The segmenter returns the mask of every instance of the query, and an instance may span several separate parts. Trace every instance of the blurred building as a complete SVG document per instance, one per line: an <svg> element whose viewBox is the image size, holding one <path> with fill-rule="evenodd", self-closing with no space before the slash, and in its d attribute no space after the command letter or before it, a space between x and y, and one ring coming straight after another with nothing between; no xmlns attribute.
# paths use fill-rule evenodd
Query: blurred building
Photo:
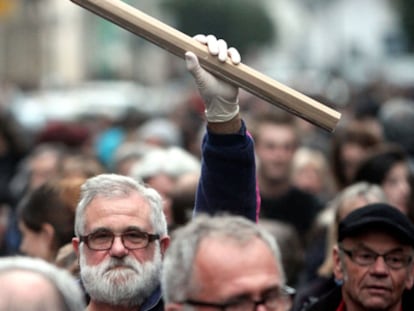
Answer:
<svg viewBox="0 0 414 311"><path fill-rule="evenodd" d="M394 59L401 57L404 52L404 39L401 32L399 16L396 11L396 6L393 0L281 0L275 1L267 0L267 5L276 22L278 33L278 39L277 46L266 54L262 61L262 68L281 80L288 80L293 75L304 77L306 73L335 71L356 82L364 82L380 72L383 65ZM265 68L268 63L270 68ZM274 62L269 61L273 58Z"/></svg>
<svg viewBox="0 0 414 311"><path fill-rule="evenodd" d="M47 86L56 86L76 84L82 81L98 78L137 79L139 75L143 81L159 81L166 77L162 72L167 53L153 52L156 47L103 19L83 9L69 0L0 0L0 81L10 81L27 88ZM138 7L137 3L141 2L139 7L153 14L157 14L156 1L124 1ZM150 65L155 62L161 64L155 69Z"/></svg>
<svg viewBox="0 0 414 311"><path fill-rule="evenodd" d="M33 87L71 85L88 80L111 78L136 81L145 84L154 84L161 83L174 75L175 71L183 68L177 57L172 56L165 51L85 10L69 0L0 0L0 81L11 81L27 87ZM284 82L296 74L304 77L303 72L316 72L334 70L344 73L352 79L366 78L380 66L399 55L403 49L398 17L390 0L261 0L274 19L278 34L278 40L273 47L261 53L252 63L259 69ZM160 0L123 0L135 7L172 25L172 18L161 10Z"/></svg>

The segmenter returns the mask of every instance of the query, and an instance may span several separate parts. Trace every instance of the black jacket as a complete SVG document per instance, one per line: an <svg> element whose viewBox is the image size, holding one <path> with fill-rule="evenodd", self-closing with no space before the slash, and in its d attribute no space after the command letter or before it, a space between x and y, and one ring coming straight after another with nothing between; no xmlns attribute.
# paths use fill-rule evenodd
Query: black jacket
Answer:
<svg viewBox="0 0 414 311"><path fill-rule="evenodd" d="M341 287L337 287L330 292L319 299L307 305L303 305L302 311L336 311L342 299ZM413 289L404 292L402 302L402 311L410 311L414 310L414 290Z"/></svg>

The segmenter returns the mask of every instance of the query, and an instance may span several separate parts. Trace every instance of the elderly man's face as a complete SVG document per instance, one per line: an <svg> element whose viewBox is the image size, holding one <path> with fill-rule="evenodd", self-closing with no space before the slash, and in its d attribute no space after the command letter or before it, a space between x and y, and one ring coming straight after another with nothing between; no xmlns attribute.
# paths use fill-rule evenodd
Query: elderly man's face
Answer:
<svg viewBox="0 0 414 311"><path fill-rule="evenodd" d="M111 247L106 250L93 250L84 243L80 243L78 239L74 239L74 248L79 250L81 277L84 285L92 300L96 300L113 305L137 306L158 286L160 276L162 255L168 242L168 238L162 237L160 241L149 242L148 247L137 249L127 249L119 235L132 230L137 230L148 233L155 234L150 221L150 208L146 200L135 193L125 198L108 199L100 197L96 197L85 210L85 235L98 232L110 232L116 235Z"/></svg>
<svg viewBox="0 0 414 311"><path fill-rule="evenodd" d="M414 271L412 262L408 258L413 256L413 251L412 247L402 244L393 237L388 234L381 232L370 232L359 236L345 239L340 248L334 248L334 259L335 265L334 270L336 278L344 281L342 291L344 300L349 310L385 310L389 311L400 310L401 297L404 290L409 288L413 285ZM372 264L367 264L361 265L361 262L357 263L356 255L356 251L359 251L359 259L363 262L368 260L365 258L376 256L372 254L388 254L388 264L385 261L384 256L380 256L375 259ZM403 259L408 263L400 268L393 268L388 265L393 265Z"/></svg>
<svg viewBox="0 0 414 311"><path fill-rule="evenodd" d="M191 300L222 304L230 304L237 309L242 309L242 306L236 307L237 304L247 300L255 302L261 301L257 305L264 309L263 305L264 301L271 298L273 306L272 310L283 311L288 310L291 304L290 297L278 295L284 283L281 269L277 264L274 255L266 244L258 238L253 239L243 246L232 241L211 237L203 240L200 245L195 259L192 277L195 290L187 299ZM275 299L269 297L280 297ZM229 310L233 307L229 306Z"/></svg>

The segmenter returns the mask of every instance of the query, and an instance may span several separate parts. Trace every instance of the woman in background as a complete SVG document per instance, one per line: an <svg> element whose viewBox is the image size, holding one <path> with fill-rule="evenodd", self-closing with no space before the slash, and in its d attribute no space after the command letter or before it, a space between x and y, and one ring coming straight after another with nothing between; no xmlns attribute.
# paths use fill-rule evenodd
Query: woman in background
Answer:
<svg viewBox="0 0 414 311"><path fill-rule="evenodd" d="M20 246L20 251L25 254L34 257L38 257L50 262L54 262L59 249L66 244L71 242L74 232L74 218L76 208L80 194L80 187L85 180L84 178L72 177L49 181L43 185L28 193L19 206L18 210L19 228L22 234L22 240Z"/></svg>
<svg viewBox="0 0 414 311"><path fill-rule="evenodd" d="M410 171L409 167L408 156L403 149L395 145L385 145L374 152L362 161L357 170L355 175L354 182L364 181L370 183L379 185L381 187L385 194L389 203L408 215L411 209L411 196Z"/></svg>

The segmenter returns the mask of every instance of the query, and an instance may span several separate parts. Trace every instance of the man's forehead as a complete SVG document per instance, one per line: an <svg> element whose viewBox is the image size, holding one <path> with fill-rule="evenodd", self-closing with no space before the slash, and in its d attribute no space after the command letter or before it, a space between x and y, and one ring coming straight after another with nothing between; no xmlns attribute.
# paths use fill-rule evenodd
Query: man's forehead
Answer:
<svg viewBox="0 0 414 311"><path fill-rule="evenodd" d="M219 235L213 234L206 237L202 239L199 245L197 255L202 253L213 256L232 256L233 254L238 252L239 259L247 257L247 253L256 253L262 256L268 256L274 260L274 255L268 244L263 241L263 240L256 236L247 239L241 238L240 239L218 234Z"/></svg>
<svg viewBox="0 0 414 311"><path fill-rule="evenodd" d="M357 245L368 245L373 244L383 246L389 246L402 247L406 248L413 249L413 247L409 245L410 244L393 232L379 228L375 229L372 229L368 231L363 231L357 234L348 237L343 240L343 242L348 244L351 243Z"/></svg>
<svg viewBox="0 0 414 311"><path fill-rule="evenodd" d="M237 243L233 240L223 238L211 237L203 240L200 244L194 263L194 277L204 286L204 290L211 290L214 292L233 294L242 290L257 291L274 286L278 286L282 284L282 272L278 266L274 255L268 245L260 239L256 237L243 244Z"/></svg>
<svg viewBox="0 0 414 311"><path fill-rule="evenodd" d="M113 220L119 219L119 221L128 221L128 223L124 223L125 226L129 226L131 221L137 224L146 224L150 222L150 207L147 200L137 194L132 194L125 197L111 197L97 196L92 200L86 209L85 216L86 223L97 225L101 222L110 222Z"/></svg>

